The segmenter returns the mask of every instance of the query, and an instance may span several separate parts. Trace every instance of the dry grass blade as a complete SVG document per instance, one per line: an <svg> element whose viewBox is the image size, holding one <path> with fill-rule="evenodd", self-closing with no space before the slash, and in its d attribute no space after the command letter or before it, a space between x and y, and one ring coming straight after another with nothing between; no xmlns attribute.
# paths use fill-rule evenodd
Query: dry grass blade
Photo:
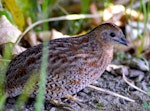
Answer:
<svg viewBox="0 0 150 111"><path fill-rule="evenodd" d="M111 95L124 99L131 102L135 102L135 100L129 98L116 93L108 90L104 89L91 85L90 85L87 87L94 89L98 91L104 92Z"/></svg>
<svg viewBox="0 0 150 111"><path fill-rule="evenodd" d="M80 19L93 18L100 17L103 15L101 14L94 15L96 14L93 15L89 14L73 14L71 15L64 16L51 18L47 19L38 21L34 23L28 27L27 28L21 35L18 39L16 43L17 44L18 44L24 35L27 34L28 30L29 31L36 26L43 23L55 21L68 20L76 20Z"/></svg>
<svg viewBox="0 0 150 111"><path fill-rule="evenodd" d="M123 80L129 85L139 91L147 95L147 93L143 90L134 85L128 81L124 73L122 73L123 77Z"/></svg>

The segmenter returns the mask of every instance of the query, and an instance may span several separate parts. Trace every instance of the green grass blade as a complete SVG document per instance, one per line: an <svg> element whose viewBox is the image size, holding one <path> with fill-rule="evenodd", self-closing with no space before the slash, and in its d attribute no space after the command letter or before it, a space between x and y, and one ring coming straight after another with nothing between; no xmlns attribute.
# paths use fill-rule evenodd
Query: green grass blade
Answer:
<svg viewBox="0 0 150 111"><path fill-rule="evenodd" d="M38 94L36 100L35 109L36 111L40 111L43 110L44 98L46 84L46 80L47 68L48 53L47 54L48 50L48 47L47 49L48 45L48 42L44 42L43 45L42 60L40 74L40 78L39 87Z"/></svg>
<svg viewBox="0 0 150 111"><path fill-rule="evenodd" d="M30 77L26 83L22 91L22 93L17 100L15 105L14 108L15 111L20 111L22 107L29 97L32 92L33 92L35 84L39 81L39 74L37 73L32 73Z"/></svg>

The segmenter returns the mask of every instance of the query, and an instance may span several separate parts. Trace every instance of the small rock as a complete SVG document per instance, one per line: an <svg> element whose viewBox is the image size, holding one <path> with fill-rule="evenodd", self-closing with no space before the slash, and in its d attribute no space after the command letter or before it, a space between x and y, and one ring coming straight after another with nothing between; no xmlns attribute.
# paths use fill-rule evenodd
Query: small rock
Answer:
<svg viewBox="0 0 150 111"><path fill-rule="evenodd" d="M130 86L129 87L129 91L133 92L134 91L138 91L136 89Z"/></svg>
<svg viewBox="0 0 150 111"><path fill-rule="evenodd" d="M139 70L134 69L130 69L129 72L129 77L132 78L138 77L140 75L144 75L144 72L143 72Z"/></svg>
<svg viewBox="0 0 150 111"><path fill-rule="evenodd" d="M84 93L89 94L91 92L88 88L84 88L83 91Z"/></svg>
<svg viewBox="0 0 150 111"><path fill-rule="evenodd" d="M119 101L121 104L126 104L125 100L120 98Z"/></svg>
<svg viewBox="0 0 150 111"><path fill-rule="evenodd" d="M57 108L53 107L49 110L52 111L56 111L56 109Z"/></svg>
<svg viewBox="0 0 150 111"><path fill-rule="evenodd" d="M144 78L144 74L143 74L139 75L139 76L136 81L137 82L141 82Z"/></svg>
<svg viewBox="0 0 150 111"><path fill-rule="evenodd" d="M145 82L142 82L141 86L142 84L142 89L146 91L148 91L148 89Z"/></svg>
<svg viewBox="0 0 150 111"><path fill-rule="evenodd" d="M132 68L139 69L143 71L149 71L149 66L148 61L147 61L144 59L136 59L134 58L127 61L124 61L123 64L126 64Z"/></svg>

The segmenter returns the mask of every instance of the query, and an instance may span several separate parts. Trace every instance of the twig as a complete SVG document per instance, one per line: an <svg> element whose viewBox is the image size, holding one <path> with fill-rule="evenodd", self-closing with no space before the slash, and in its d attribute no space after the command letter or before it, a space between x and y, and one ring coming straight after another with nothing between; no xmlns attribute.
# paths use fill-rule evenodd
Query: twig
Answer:
<svg viewBox="0 0 150 111"><path fill-rule="evenodd" d="M127 84L141 92L147 95L148 95L145 91L139 88L128 81L124 73L122 73L123 77L123 79Z"/></svg>
<svg viewBox="0 0 150 111"><path fill-rule="evenodd" d="M96 14L93 15L89 14L73 14L71 15L63 16L59 17L51 18L43 20L38 21L34 23L28 27L27 28L20 36L16 42L17 45L19 42L26 33L36 26L43 23L48 22L56 21L67 20L73 20L82 19L93 18L100 17L103 15L101 14L94 15Z"/></svg>
<svg viewBox="0 0 150 111"><path fill-rule="evenodd" d="M108 90L104 89L91 85L88 86L88 87L96 90L101 91L114 96L119 97L126 100L131 102L135 102L135 100L129 98L116 93Z"/></svg>
<svg viewBox="0 0 150 111"><path fill-rule="evenodd" d="M145 94L148 95L145 91L132 84L132 83L128 81L125 75L126 71L127 70L123 70L126 68L122 68L125 66L120 66L112 65L108 65L110 66L106 68L108 69L105 70L110 71L110 68L117 69L121 68L122 71L121 72L123 76L123 80L130 86ZM147 64L148 64L146 60L144 59L146 63Z"/></svg>

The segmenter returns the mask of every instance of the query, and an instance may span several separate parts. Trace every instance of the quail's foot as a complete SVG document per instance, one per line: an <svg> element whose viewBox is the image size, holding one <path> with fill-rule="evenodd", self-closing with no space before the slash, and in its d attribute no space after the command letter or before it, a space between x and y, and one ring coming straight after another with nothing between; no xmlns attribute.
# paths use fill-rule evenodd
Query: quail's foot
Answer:
<svg viewBox="0 0 150 111"><path fill-rule="evenodd" d="M83 102L82 104L83 101L71 95L66 96L65 98L74 102L78 104L79 106L83 108L84 106Z"/></svg>
<svg viewBox="0 0 150 111"><path fill-rule="evenodd" d="M72 110L75 110L75 106L78 105L83 108L84 108L84 104L82 103L83 101L71 95L69 95L65 97L64 100L61 101L60 99L58 100L54 100L50 101L51 104L57 107L62 107L66 109L67 108L68 110L68 108ZM75 105L75 103L76 103L76 104Z"/></svg>
<svg viewBox="0 0 150 111"><path fill-rule="evenodd" d="M74 110L75 110L73 106L70 104L65 103L60 101L61 100L54 100L50 101L50 104L54 105L56 107L60 107L64 109L64 108L71 111Z"/></svg>

